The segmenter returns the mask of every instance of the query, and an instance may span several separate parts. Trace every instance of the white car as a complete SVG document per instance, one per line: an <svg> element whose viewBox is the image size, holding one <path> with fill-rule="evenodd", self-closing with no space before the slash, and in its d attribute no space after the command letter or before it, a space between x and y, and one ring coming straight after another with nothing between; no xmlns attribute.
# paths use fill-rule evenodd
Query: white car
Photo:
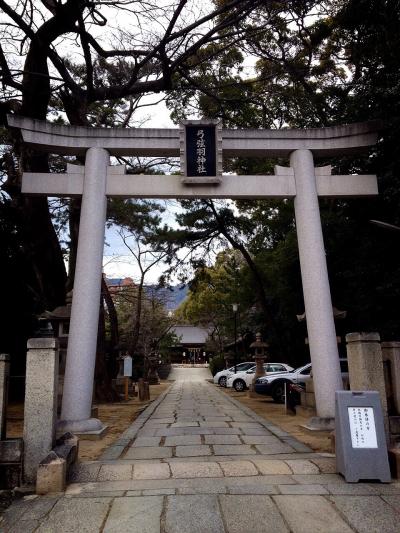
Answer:
<svg viewBox="0 0 400 533"><path fill-rule="evenodd" d="M232 367L223 370L215 374L213 378L213 382L223 387L227 386L226 385L227 376L234 372L235 368L233 365ZM250 362L243 362L236 365L237 371L244 371L249 370L255 366L254 360Z"/></svg>
<svg viewBox="0 0 400 533"><path fill-rule="evenodd" d="M227 375L226 387L230 388L232 387L239 392L244 390L250 386L253 380L255 372L255 365L254 367L246 371L234 373L230 373L228 377ZM293 367L283 363L264 363L264 369L267 375L270 375L275 373L288 372L294 370Z"/></svg>

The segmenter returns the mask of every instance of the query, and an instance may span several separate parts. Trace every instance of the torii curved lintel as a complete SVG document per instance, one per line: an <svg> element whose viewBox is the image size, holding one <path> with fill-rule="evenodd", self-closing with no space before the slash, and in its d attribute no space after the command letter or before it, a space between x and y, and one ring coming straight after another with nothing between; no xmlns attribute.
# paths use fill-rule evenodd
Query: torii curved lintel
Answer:
<svg viewBox="0 0 400 533"><path fill-rule="evenodd" d="M9 114L7 118L9 126L20 129L25 143L43 151L68 155L77 155L85 153L90 147L100 147L105 149L113 156L179 156L179 129L121 128L90 128L78 126L65 126ZM380 121L372 121L331 127L310 129L282 129L278 130L230 129L222 129L222 147L224 155L228 157L263 157L267 156L278 157L287 157L293 151L299 149L307 149L313 152L314 157L323 157L363 152L377 142L378 132L383 128Z"/></svg>

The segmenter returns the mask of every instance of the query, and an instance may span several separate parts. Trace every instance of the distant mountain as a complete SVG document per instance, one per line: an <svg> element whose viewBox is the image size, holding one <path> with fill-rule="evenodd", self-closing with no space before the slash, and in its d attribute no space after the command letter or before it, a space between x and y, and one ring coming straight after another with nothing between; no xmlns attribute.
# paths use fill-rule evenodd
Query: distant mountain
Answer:
<svg viewBox="0 0 400 533"><path fill-rule="evenodd" d="M165 303L165 305L168 310L173 311L177 309L187 296L188 292L188 285L180 285L161 287L161 288L154 284L145 286L145 290L148 296L155 296ZM127 287L135 285L132 278L106 278L106 282L110 290Z"/></svg>
<svg viewBox="0 0 400 533"><path fill-rule="evenodd" d="M188 285L180 285L164 287L158 288L154 285L146 287L146 290L154 292L161 300L165 302L167 309L173 311L177 309L180 305L186 298L188 293Z"/></svg>

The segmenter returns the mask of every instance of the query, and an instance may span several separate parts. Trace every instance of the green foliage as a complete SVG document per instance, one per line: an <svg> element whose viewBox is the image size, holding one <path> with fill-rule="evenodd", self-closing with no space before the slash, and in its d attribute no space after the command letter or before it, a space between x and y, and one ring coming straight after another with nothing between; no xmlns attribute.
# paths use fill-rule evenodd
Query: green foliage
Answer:
<svg viewBox="0 0 400 533"><path fill-rule="evenodd" d="M144 238L147 233L154 232L161 222L160 214L164 211L164 207L157 202L144 200L136 201L117 198L110 198L108 201L108 225L114 224L136 234Z"/></svg>
<svg viewBox="0 0 400 533"><path fill-rule="evenodd" d="M26 354L26 338L32 336L38 324L34 317L42 311L41 303L39 294L35 291L36 281L29 264L25 261L20 239L20 225L10 201L3 198L0 202L0 277L3 281L2 292L2 303L0 315L1 334L0 339L0 353L6 353L11 355L11 369L13 375L23 375L25 357L17 357L21 354ZM23 396L23 381L18 382L14 381L10 393L14 399L16 394Z"/></svg>
<svg viewBox="0 0 400 533"><path fill-rule="evenodd" d="M224 355L222 354L218 354L211 358L209 362L209 368L213 376L218 372L224 369L225 367L225 362Z"/></svg>
<svg viewBox="0 0 400 533"><path fill-rule="evenodd" d="M180 339L173 331L166 331L159 340L157 347L160 358L163 363L167 363L170 362L172 350L170 349L179 345Z"/></svg>
<svg viewBox="0 0 400 533"><path fill-rule="evenodd" d="M198 268L189 286L189 295L177 311L177 316L185 322L211 328L212 332L213 346L209 346L213 350L221 351L225 343L233 341L233 315L232 304L242 302L242 310L253 304L254 297L246 298L242 291L241 278L242 280L243 260L239 254L231 250L226 250L219 253L213 266L209 267L203 266ZM246 327L241 321L240 327Z"/></svg>
<svg viewBox="0 0 400 533"><path fill-rule="evenodd" d="M178 93L170 93L169 105L178 115L193 114L194 110L206 117L219 118L225 127L239 128L246 127L314 127L377 119L385 123L376 151L361 157L353 156L322 161L316 164L333 164L333 173L378 173L380 196L374 199L321 200L320 204L333 303L349 313L344 325L338 324L338 330L378 330L385 339L398 337L398 303L400 296L400 268L393 254L399 240L398 233L371 226L370 219L378 219L400 226L400 153L398 146L400 126L400 4L397 0L343 0L323 2L305 1L264 4L246 24L260 27L256 35L250 32L246 43L238 43L236 49L228 46L217 59L202 65L191 74L198 84L197 92L182 79ZM267 301L278 327L274 332L266 328L274 349L276 333L285 346L290 346L289 358L304 358L304 326L297 323L295 315L304 312L292 202L260 201L240 201L234 206L219 207L218 211L224 226L249 252L260 274ZM221 227L204 204L182 204L186 210L178 219L182 229L179 235L180 242L204 243L206 234L222 247L227 243L221 236ZM271 173L274 161L239 159L224 161L225 169L243 173ZM254 75L247 76L240 59L250 50L257 59ZM240 284L254 295L255 283L253 272L243 267ZM204 247L200 259L205 261Z"/></svg>

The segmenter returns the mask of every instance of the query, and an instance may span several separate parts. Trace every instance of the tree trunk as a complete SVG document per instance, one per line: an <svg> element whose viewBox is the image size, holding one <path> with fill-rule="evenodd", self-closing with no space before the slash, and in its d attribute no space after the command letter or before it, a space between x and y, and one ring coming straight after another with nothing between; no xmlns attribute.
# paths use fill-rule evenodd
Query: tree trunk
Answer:
<svg viewBox="0 0 400 533"><path fill-rule="evenodd" d="M110 325L110 342L108 363L107 366L110 376L115 378L118 374L119 366L117 358L119 354L119 332L118 317L113 300L109 291L103 275L102 280L102 296L107 309Z"/></svg>
<svg viewBox="0 0 400 533"><path fill-rule="evenodd" d="M19 133L14 133L14 152L19 160L19 169L14 172L10 167L6 181L2 188L10 195L16 213L17 229L21 244L21 253L25 255L26 264L31 267L35 284L31 287L38 309L53 310L56 306L64 304L65 300L66 272L61 248L51 220L47 199L43 197L31 197L21 194L21 184L22 172L26 171L35 172L49 172L48 160L47 155L33 151L22 145Z"/></svg>
<svg viewBox="0 0 400 533"><path fill-rule="evenodd" d="M64 304L65 300L66 273L61 248L50 217L46 198L21 198L18 207L21 213L21 234L27 259L32 266L37 281L38 295L43 307L48 310L52 310L58 306Z"/></svg>
<svg viewBox="0 0 400 533"><path fill-rule="evenodd" d="M81 205L81 198L69 198L69 237L70 235L69 244L68 277L66 287L67 293L73 289L75 273L79 232L79 228Z"/></svg>
<svg viewBox="0 0 400 533"><path fill-rule="evenodd" d="M144 279L144 274L142 273L140 281L138 286L137 301L136 309L134 318L133 333L131 342L129 348L130 354L133 358L136 351L139 339L140 333L141 320L142 304L143 293Z"/></svg>
<svg viewBox="0 0 400 533"><path fill-rule="evenodd" d="M26 259L32 266L37 282L34 292L44 308L51 310L65 302L66 274L61 248L51 220L46 198L30 198L20 194L22 172L17 176L10 176L5 188L11 197L19 216L22 247L26 254ZM53 17L43 23L32 36L25 62L22 83L22 99L20 115L45 121L51 94L48 66L48 58L52 43L60 36L73 28L85 5L83 0L69 0L66 4L57 6ZM20 158L20 171L49 172L48 159L47 155L24 147L21 141L19 133L14 133L14 153Z"/></svg>
<svg viewBox="0 0 400 533"><path fill-rule="evenodd" d="M114 402L120 400L118 393L114 390L109 372L107 371L106 356L105 333L105 317L103 300L101 300L99 312L99 320L96 359L95 372L95 398L97 402Z"/></svg>

